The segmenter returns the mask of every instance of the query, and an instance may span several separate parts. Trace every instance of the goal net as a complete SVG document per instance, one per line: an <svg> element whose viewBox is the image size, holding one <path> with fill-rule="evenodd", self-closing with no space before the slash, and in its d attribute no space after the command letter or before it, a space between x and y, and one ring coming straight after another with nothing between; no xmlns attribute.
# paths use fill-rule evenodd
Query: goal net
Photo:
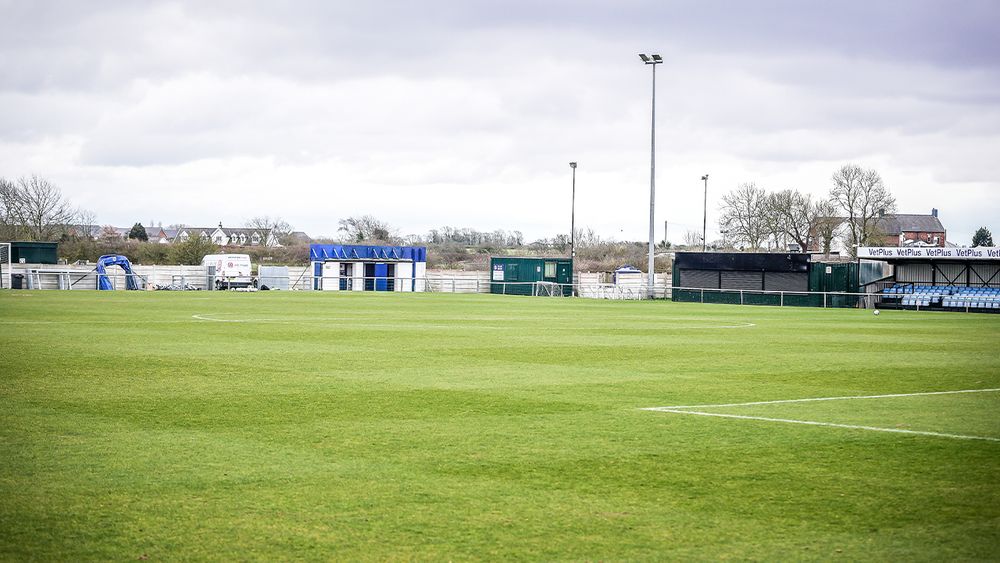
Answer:
<svg viewBox="0 0 1000 563"><path fill-rule="evenodd" d="M11 270L12 266L11 257L11 243L0 243L0 289L11 289Z"/></svg>
<svg viewBox="0 0 1000 563"><path fill-rule="evenodd" d="M558 297L564 296L562 285L552 282L543 282L535 282L534 294L535 296Z"/></svg>

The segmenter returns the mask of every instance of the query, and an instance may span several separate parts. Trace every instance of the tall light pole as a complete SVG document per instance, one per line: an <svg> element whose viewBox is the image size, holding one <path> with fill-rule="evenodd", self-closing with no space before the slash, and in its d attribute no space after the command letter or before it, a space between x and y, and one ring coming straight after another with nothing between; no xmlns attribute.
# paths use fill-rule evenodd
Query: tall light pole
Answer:
<svg viewBox="0 0 1000 563"><path fill-rule="evenodd" d="M707 183L709 176L707 173L700 178L704 181L704 193L703 220L703 252L707 251L707 241L706 237L707 233Z"/></svg>
<svg viewBox="0 0 1000 563"><path fill-rule="evenodd" d="M573 273L575 270L575 174L577 166L577 162L570 162L569 164L572 170L571 214L571 285L573 282Z"/></svg>
<svg viewBox="0 0 1000 563"><path fill-rule="evenodd" d="M662 63L662 57L657 54L648 55L638 54L645 65L652 65L652 94L651 117L651 161L650 184L650 210L649 233L648 266L648 292L651 299L654 295L654 248L655 244L654 237L655 199L655 83L655 66Z"/></svg>

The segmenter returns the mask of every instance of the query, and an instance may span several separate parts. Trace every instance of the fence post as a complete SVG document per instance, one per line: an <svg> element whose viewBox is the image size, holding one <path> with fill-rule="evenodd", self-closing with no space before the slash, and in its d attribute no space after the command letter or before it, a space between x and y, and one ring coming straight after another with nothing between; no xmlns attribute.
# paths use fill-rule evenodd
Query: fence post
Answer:
<svg viewBox="0 0 1000 563"><path fill-rule="evenodd" d="M782 307L783 307L783 303L784 293L782 290L779 294L779 306Z"/></svg>
<svg viewBox="0 0 1000 563"><path fill-rule="evenodd" d="M701 302L703 305L704 301L704 288L702 288L701 291Z"/></svg>
<svg viewBox="0 0 1000 563"><path fill-rule="evenodd" d="M825 291L823 294L823 307L826 308L827 308L827 294Z"/></svg>
<svg viewBox="0 0 1000 563"><path fill-rule="evenodd" d="M743 305L744 305L744 290L741 289L740 292L740 304Z"/></svg>

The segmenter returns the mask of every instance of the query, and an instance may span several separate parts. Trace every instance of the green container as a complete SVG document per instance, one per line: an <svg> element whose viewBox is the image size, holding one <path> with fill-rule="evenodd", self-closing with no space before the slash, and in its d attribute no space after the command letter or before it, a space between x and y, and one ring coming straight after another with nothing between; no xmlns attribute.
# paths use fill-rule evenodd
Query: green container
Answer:
<svg viewBox="0 0 1000 563"><path fill-rule="evenodd" d="M828 293L832 292L859 293L859 275L858 264L854 262L847 263L839 262L837 263L812 263L810 273L809 290L813 292L823 292ZM828 295L825 303L829 307L857 307L859 297L854 295ZM818 296L820 301L819 306L822 306L822 296Z"/></svg>
<svg viewBox="0 0 1000 563"><path fill-rule="evenodd" d="M58 242L34 242L16 241L11 243L11 258L12 262L17 263L23 262L29 264L58 264L58 259L57 250Z"/></svg>
<svg viewBox="0 0 1000 563"><path fill-rule="evenodd" d="M553 289L565 296L572 296L573 271L572 258L491 257L490 264L491 293L513 295L533 295L546 294ZM560 284L555 288L550 284Z"/></svg>

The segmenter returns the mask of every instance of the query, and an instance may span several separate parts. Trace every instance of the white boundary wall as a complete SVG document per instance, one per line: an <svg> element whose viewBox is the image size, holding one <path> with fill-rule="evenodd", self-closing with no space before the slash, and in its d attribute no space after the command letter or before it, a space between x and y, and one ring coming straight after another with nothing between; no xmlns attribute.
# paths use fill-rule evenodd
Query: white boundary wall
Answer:
<svg viewBox="0 0 1000 563"><path fill-rule="evenodd" d="M627 300L648 298L647 289L648 279L645 273L618 275L616 279L612 274L587 272L577 274L578 288L578 295L585 298L606 299L622 299ZM656 298L670 297L671 273L654 273L654 293ZM615 283L605 281L615 279Z"/></svg>
<svg viewBox="0 0 1000 563"><path fill-rule="evenodd" d="M35 289L75 289L94 290L97 286L97 276L93 265L63 265L13 264L12 273L25 274L24 287ZM489 271L425 270L424 263L417 263L416 291L451 293L490 293ZM646 299L646 277L638 274L630 278L620 277L617 284L604 282L611 279L610 273L578 273L576 277L579 297L605 299ZM201 266L171 265L133 265L133 271L144 278L150 284L163 286L182 282L200 289L209 289L207 269ZM289 289L296 290L313 290L312 266L289 266ZM656 274L656 297L669 296L670 273ZM339 262L328 262L324 268L324 280L329 279L331 287L338 287ZM410 271L397 267L396 291L410 291ZM107 275L116 288L125 288L125 273L119 267L107 268ZM353 271L352 289L364 290L363 268L357 267Z"/></svg>

